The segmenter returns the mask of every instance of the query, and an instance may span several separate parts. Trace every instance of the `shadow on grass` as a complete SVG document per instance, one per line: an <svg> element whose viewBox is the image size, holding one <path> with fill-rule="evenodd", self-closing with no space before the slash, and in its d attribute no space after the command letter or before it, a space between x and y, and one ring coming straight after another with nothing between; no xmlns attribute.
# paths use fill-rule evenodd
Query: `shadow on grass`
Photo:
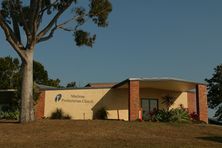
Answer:
<svg viewBox="0 0 222 148"><path fill-rule="evenodd" d="M210 119L208 120L209 124L222 125L222 123L221 123L217 121L211 120Z"/></svg>
<svg viewBox="0 0 222 148"><path fill-rule="evenodd" d="M207 136L205 137L195 137L198 139L209 141L214 141L215 142L222 143L222 137L220 136Z"/></svg>

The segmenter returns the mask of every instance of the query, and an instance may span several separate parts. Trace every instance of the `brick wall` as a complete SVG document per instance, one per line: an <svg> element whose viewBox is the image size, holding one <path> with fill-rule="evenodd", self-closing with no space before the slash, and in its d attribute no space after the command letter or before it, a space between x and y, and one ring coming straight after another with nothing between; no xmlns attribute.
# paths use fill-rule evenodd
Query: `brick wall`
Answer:
<svg viewBox="0 0 222 148"><path fill-rule="evenodd" d="M187 92L187 97L188 105L188 109L189 113L197 112L196 109L196 93L194 92Z"/></svg>
<svg viewBox="0 0 222 148"><path fill-rule="evenodd" d="M139 88L139 81L129 81L129 121L137 120L139 117L140 104Z"/></svg>
<svg viewBox="0 0 222 148"><path fill-rule="evenodd" d="M200 120L205 122L208 123L208 112L207 97L207 90L205 85L197 85L196 87L197 107L197 113L199 114L199 118Z"/></svg>
<svg viewBox="0 0 222 148"><path fill-rule="evenodd" d="M42 91L39 96L39 98L36 105L35 106L35 119L38 120L43 118L44 116L45 101L45 91Z"/></svg>

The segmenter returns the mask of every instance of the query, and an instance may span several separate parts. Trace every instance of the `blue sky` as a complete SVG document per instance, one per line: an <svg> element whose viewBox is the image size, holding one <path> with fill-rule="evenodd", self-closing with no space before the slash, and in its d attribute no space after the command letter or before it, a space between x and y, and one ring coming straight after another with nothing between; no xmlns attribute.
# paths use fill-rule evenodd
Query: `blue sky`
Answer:
<svg viewBox="0 0 222 148"><path fill-rule="evenodd" d="M121 81L129 77L173 77L202 82L204 82L204 79L211 76L213 72L213 68L217 65L222 63L222 1L220 0L125 0L112 0L113 10L109 18L109 24L108 28L102 29L98 29L95 27L88 27L89 31L97 34L97 39L93 48L83 47L76 47L71 34L65 32L57 31L54 38L47 42L41 44L36 47L35 55L35 59L43 64L47 68L50 78L59 78L64 86L69 81L75 81L82 85L88 82L116 82ZM0 35L0 57L10 55L17 58L15 53L4 39L4 36Z"/></svg>

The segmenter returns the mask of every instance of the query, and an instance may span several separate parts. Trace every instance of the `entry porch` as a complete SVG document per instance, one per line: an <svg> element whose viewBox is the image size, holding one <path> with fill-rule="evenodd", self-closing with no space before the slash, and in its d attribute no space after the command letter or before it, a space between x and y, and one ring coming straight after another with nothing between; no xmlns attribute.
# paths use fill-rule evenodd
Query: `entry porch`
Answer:
<svg viewBox="0 0 222 148"><path fill-rule="evenodd" d="M193 82L179 79L171 78L130 78L114 86L114 88L124 88L128 90L128 115L129 121L133 121L139 119L142 113L144 119L147 118L145 114L149 114L152 110L166 108L162 102L161 98L167 95L172 95L175 99L173 105L169 108L176 108L181 105L188 109L189 113L197 112L199 119L200 120L208 123L208 117L207 94L206 85L202 83Z"/></svg>

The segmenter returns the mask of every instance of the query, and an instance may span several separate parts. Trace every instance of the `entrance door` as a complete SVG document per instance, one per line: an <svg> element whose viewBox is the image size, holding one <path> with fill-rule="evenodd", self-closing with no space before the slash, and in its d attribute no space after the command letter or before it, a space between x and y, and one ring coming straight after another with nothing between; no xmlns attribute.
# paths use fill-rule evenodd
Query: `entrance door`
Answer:
<svg viewBox="0 0 222 148"><path fill-rule="evenodd" d="M158 99L147 99L143 98L142 100L141 98L141 102L142 112L143 110L142 114L143 120L149 120L153 112L158 109Z"/></svg>

